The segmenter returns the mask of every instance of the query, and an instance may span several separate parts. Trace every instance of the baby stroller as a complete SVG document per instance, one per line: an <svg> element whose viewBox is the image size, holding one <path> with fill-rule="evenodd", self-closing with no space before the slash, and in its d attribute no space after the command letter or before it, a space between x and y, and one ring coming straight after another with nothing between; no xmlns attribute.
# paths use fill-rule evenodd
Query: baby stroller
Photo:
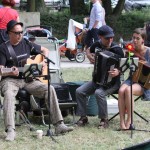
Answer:
<svg viewBox="0 0 150 150"><path fill-rule="evenodd" d="M83 28L83 24L80 24L82 28L81 29L78 25L78 27L73 24L70 23L74 22L72 23L76 22L77 24L77 22L72 20L71 18L68 25L73 27L70 29L74 30L69 34L74 34L72 38L71 36L70 40L66 39L68 40L59 40L59 46L60 56L66 56L70 61L74 61L75 60L80 63L84 61L85 60L84 43L84 38L86 34L86 28ZM67 43L68 44L70 45L70 44L74 38L75 35L75 43L74 41L73 46L71 45L71 47L67 47ZM70 30L67 31L70 32Z"/></svg>

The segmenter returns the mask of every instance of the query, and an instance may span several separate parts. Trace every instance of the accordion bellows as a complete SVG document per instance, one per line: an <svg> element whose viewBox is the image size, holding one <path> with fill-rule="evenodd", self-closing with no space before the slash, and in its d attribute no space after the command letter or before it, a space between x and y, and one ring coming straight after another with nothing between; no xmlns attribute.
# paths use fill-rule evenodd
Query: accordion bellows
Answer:
<svg viewBox="0 0 150 150"><path fill-rule="evenodd" d="M138 65L138 69L136 71L133 75L133 82L136 82L143 86L144 88L149 89L150 89L150 66L143 61L139 61Z"/></svg>

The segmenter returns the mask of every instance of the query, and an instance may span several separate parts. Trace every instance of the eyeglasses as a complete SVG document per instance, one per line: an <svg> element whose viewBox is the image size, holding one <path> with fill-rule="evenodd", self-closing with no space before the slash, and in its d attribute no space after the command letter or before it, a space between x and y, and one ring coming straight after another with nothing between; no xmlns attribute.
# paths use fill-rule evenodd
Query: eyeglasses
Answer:
<svg viewBox="0 0 150 150"><path fill-rule="evenodd" d="M9 31L15 34L16 35L24 34L23 33L23 31L14 32L16 31Z"/></svg>

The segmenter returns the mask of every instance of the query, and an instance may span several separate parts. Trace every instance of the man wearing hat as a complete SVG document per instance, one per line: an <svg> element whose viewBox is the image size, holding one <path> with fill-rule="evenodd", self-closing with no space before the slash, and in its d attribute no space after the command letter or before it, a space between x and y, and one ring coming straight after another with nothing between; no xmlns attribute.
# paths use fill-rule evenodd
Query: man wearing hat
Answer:
<svg viewBox="0 0 150 150"><path fill-rule="evenodd" d="M35 55L39 53L41 53L48 57L49 52L47 48L41 46L34 43L32 43L32 48L35 47L33 48L37 51L32 51L31 48L31 44L27 40L23 39L23 23L19 22L14 21L16 20L12 20L8 22L7 27L7 32L9 36L9 41L1 44L0 47L0 66L11 68L13 68L12 72L6 73L7 74L2 74L2 80L0 83L0 89L4 97L3 105L4 109L4 120L5 128L7 133L6 140L9 141L13 141L15 138L16 133L15 132L14 107L15 97L17 94L19 89L23 88L28 92L34 96L43 99L41 98L45 99L46 104L50 101L50 110L49 108L52 123L55 127L55 134L59 134L71 131L74 129L72 127L68 127L64 124L62 115L59 106L56 94L54 89L51 85L50 88L50 99L49 101L48 98L48 89L47 85L39 81L34 79L27 81L23 78L22 74L18 71L17 67L22 67L21 62L30 58L30 55ZM11 47L13 48L10 51L7 47L7 45ZM16 57L12 56L12 51L15 53ZM46 65L44 61L42 63L44 68L45 64Z"/></svg>
<svg viewBox="0 0 150 150"><path fill-rule="evenodd" d="M77 123L78 126L83 126L87 124L88 122L88 120L86 112L86 104L88 96L95 94L98 106L98 116L100 120L100 122L98 126L98 128L107 128L109 124L108 123L108 118L107 105L106 96L112 94L117 90L119 89L120 85L120 71L116 68L113 69L108 72L109 74L112 78L111 84L107 87L106 87L103 85L96 84L96 82L94 82L94 80L87 82L81 86L76 90L76 100L78 105L77 110L77 115L81 116ZM113 41L114 33L112 28L106 25L100 27L98 32L99 38L100 40L94 43L93 43L91 47L87 49L87 56L91 63L94 63L95 61L95 54L97 49L101 51L102 52L107 50L112 52L121 58L122 57L124 57L124 54L122 49L118 46L113 43ZM103 70L101 71L102 75L104 73ZM107 66L102 66L105 67Z"/></svg>

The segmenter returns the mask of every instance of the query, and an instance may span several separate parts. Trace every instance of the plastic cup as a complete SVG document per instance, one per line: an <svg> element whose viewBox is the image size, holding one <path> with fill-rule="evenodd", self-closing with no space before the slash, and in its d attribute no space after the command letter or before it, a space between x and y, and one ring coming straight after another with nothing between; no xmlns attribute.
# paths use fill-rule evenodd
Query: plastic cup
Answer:
<svg viewBox="0 0 150 150"><path fill-rule="evenodd" d="M42 139L43 135L43 131L41 130L37 130L36 133L37 133L37 137L38 139Z"/></svg>

